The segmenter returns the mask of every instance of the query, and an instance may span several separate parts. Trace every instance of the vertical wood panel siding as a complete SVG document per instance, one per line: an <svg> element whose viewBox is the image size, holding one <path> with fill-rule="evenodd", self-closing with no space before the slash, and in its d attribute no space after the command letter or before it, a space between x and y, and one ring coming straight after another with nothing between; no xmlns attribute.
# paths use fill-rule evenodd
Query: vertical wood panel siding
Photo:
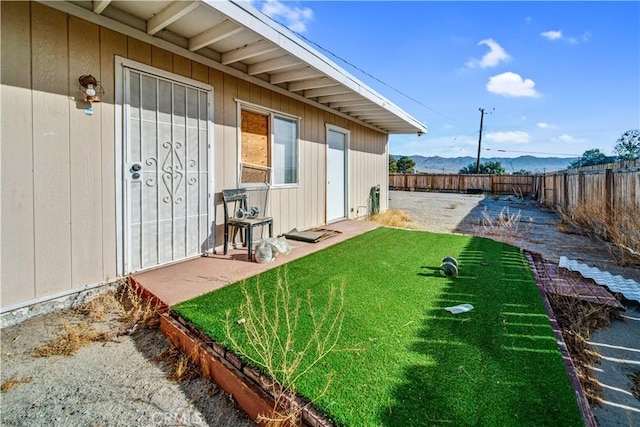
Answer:
<svg viewBox="0 0 640 427"><path fill-rule="evenodd" d="M31 68L31 58L23 52L31 52L30 30L30 2L10 3L0 1L0 52L2 53L0 73L0 82L2 86L0 134L1 144L1 165L0 194L2 198L0 249L1 253L0 270L1 295L2 305L32 299L36 296L35 284L34 233L33 162ZM12 116L6 113L12 111Z"/></svg>
<svg viewBox="0 0 640 427"><path fill-rule="evenodd" d="M32 71L33 93L32 99L34 147L34 156L35 270L36 295L46 295L71 286L71 278L70 147L69 94L68 15L33 2L32 7ZM20 120L17 116L12 120Z"/></svg>
<svg viewBox="0 0 640 427"><path fill-rule="evenodd" d="M92 74L100 81L100 39L98 26L72 17L69 21L69 83L70 93L75 96L75 103L69 103L69 119L71 219L71 246L72 288L96 281L96 272L102 273L103 249L101 174L102 167L101 148L101 127L94 124L101 115L101 103L93 104L94 116L88 116L83 111L90 105L84 102L82 95L74 88L78 87L78 76Z"/></svg>
<svg viewBox="0 0 640 427"><path fill-rule="evenodd" d="M386 208L387 136L342 118L158 48L32 2L2 2L2 170L2 217L1 300L4 307L102 282L116 276L118 249L116 245L116 191L120 178L115 176L117 152L123 147L116 147L115 110L115 55L124 57L209 84L214 88L213 165L216 245L222 245L224 223L220 195L222 189L237 186L238 140L237 98L300 117L299 186L272 188L270 204L275 234L323 225L325 221L326 167L326 122L351 130L349 157L349 217L356 218L358 206L366 206L371 186L382 185L381 207ZM102 102L94 105L94 116L85 115L77 78L83 74L92 74L100 81L105 91Z"/></svg>
<svg viewBox="0 0 640 427"><path fill-rule="evenodd" d="M116 151L115 142L116 138L115 123L115 71L114 56L127 57L127 37L123 35L105 28L100 28L100 79L105 92L100 106L101 122L100 126L102 163L101 172L102 208L102 242L103 268L100 280L116 277L117 273L116 206L116 185L115 167Z"/></svg>

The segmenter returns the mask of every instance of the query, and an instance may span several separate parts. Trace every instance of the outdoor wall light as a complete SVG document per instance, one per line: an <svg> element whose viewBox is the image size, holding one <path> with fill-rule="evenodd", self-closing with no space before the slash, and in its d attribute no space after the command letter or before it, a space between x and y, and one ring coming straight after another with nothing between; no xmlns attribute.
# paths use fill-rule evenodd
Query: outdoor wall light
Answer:
<svg viewBox="0 0 640 427"><path fill-rule="evenodd" d="M80 91L86 95L84 101L90 104L94 102L100 102L100 98L104 91L102 87L95 77L91 75L83 75L79 77Z"/></svg>

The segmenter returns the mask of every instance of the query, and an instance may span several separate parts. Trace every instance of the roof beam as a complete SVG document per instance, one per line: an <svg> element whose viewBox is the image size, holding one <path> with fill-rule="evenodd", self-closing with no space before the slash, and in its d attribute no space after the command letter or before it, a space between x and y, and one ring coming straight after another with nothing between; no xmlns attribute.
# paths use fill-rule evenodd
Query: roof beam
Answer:
<svg viewBox="0 0 640 427"><path fill-rule="evenodd" d="M248 75L254 75L263 73L267 73L303 64L303 62L294 57L287 55L252 64L248 66Z"/></svg>
<svg viewBox="0 0 640 427"><path fill-rule="evenodd" d="M344 94L352 92L351 90L342 85L333 86L329 87L306 90L303 95L307 98L311 98L327 96L334 95Z"/></svg>
<svg viewBox="0 0 640 427"><path fill-rule="evenodd" d="M319 78L299 81L290 83L288 87L289 91L297 91L308 90L316 88L330 87L338 85L336 81L327 77L321 77Z"/></svg>
<svg viewBox="0 0 640 427"><path fill-rule="evenodd" d="M229 20L226 20L221 23L189 39L188 48L191 51L195 51L238 33L244 30L244 28Z"/></svg>
<svg viewBox="0 0 640 427"><path fill-rule="evenodd" d="M228 65L232 63L241 61L263 54L279 49L278 46L266 40L261 40L261 41L224 53L221 56L221 63L224 65Z"/></svg>
<svg viewBox="0 0 640 427"><path fill-rule="evenodd" d="M311 79L312 78L316 78L324 76L324 73L310 67L307 67L302 69L282 72L283 73L272 74L270 79L270 83L275 85L276 84L295 81Z"/></svg>
<svg viewBox="0 0 640 427"><path fill-rule="evenodd" d="M101 14L111 2L111 0L94 0L93 3L93 12L97 14Z"/></svg>
<svg viewBox="0 0 640 427"><path fill-rule="evenodd" d="M147 28L147 33L151 35L155 34L168 26L196 8L200 3L196 1L175 1L154 16L147 20L146 24Z"/></svg>
<svg viewBox="0 0 640 427"><path fill-rule="evenodd" d="M362 96L354 92L349 92L347 93L334 95L322 96L318 98L318 102L324 104L335 102L344 101L350 101L363 99Z"/></svg>

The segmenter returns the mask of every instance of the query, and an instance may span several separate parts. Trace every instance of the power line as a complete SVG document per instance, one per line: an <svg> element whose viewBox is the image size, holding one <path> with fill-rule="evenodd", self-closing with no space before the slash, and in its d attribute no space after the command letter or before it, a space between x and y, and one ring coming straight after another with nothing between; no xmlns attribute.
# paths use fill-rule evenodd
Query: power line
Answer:
<svg viewBox="0 0 640 427"><path fill-rule="evenodd" d="M445 118L456 121L457 120L433 108L426 105L420 101L380 79L335 53L303 35L287 27L289 31L295 34L302 39L344 63L355 69L379 83L387 87L410 100L423 107ZM265 12L259 11L263 13Z"/></svg>

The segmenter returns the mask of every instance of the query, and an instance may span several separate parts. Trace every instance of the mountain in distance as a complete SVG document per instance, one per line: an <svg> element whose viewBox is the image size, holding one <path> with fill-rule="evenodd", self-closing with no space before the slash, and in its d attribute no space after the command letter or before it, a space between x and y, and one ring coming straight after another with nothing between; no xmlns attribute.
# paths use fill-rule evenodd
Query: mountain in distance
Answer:
<svg viewBox="0 0 640 427"><path fill-rule="evenodd" d="M502 158L498 157L486 158L481 158L481 164L490 161L499 161L509 174L519 171L523 169L533 173L541 173L557 171L566 169L574 159L569 158L549 157L537 157L529 155L512 158ZM457 174L459 170L471 164L476 162L476 158L470 156L451 158L446 158L438 156L427 157L418 155L409 156L415 163L415 172L442 173L452 173ZM402 157L398 155L391 155L396 159Z"/></svg>

